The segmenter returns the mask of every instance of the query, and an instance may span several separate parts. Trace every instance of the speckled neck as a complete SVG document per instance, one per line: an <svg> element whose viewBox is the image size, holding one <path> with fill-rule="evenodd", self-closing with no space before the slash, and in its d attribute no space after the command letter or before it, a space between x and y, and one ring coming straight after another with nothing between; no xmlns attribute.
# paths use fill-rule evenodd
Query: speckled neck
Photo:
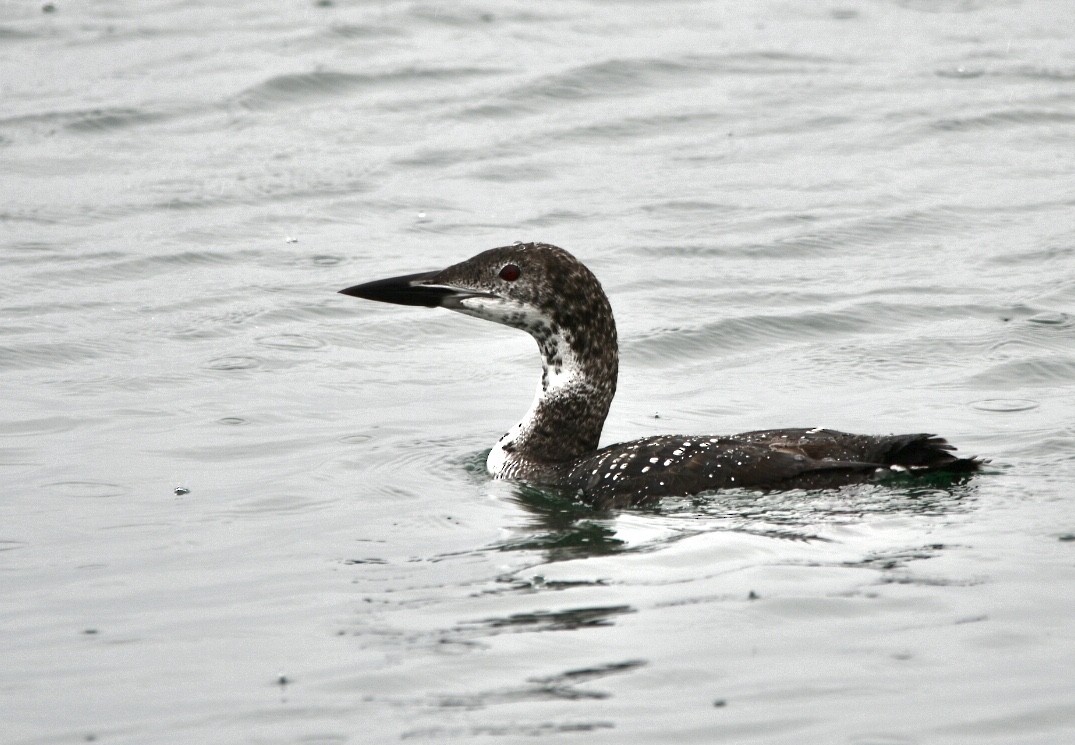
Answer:
<svg viewBox="0 0 1075 745"><path fill-rule="evenodd" d="M615 333L605 339L611 354L578 359L574 334L553 328L547 331L540 329L535 333L543 363L542 379L530 409L521 421L500 439L490 455L494 475L521 478L535 475L534 469L543 469L573 460L597 448L602 428L615 392L617 369Z"/></svg>
<svg viewBox="0 0 1075 745"><path fill-rule="evenodd" d="M506 260L519 261L532 288L518 312L500 321L527 331L536 339L542 360L542 377L533 403L524 418L500 439L489 455L488 468L494 476L512 478L533 478L596 449L616 387L618 371L618 349L616 328L609 302L595 275L566 251L546 244L525 244L511 248L514 259L501 254L507 249L494 249L486 259L497 265ZM460 311L489 318L479 300Z"/></svg>

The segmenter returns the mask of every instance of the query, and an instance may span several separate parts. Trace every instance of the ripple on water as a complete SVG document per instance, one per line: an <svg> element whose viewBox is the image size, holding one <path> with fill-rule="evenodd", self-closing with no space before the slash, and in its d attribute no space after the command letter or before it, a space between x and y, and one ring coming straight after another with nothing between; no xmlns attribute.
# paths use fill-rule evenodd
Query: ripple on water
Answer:
<svg viewBox="0 0 1075 745"><path fill-rule="evenodd" d="M469 68L409 68L376 73L357 73L323 70L273 76L239 94L236 99L236 104L251 109L264 109L304 102L312 99L339 96L357 89L382 88L398 91L402 85L443 81L459 81L466 78L490 75L499 72L497 69Z"/></svg>
<svg viewBox="0 0 1075 745"><path fill-rule="evenodd" d="M1069 384L1075 380L1075 360L1066 357L1052 356L1008 361L994 365L970 377L970 382L981 387L1008 388L1012 386L1047 386L1059 384Z"/></svg>
<svg viewBox="0 0 1075 745"><path fill-rule="evenodd" d="M38 38L39 34L33 33L20 29L9 27L0 26L0 40L21 40Z"/></svg>
<svg viewBox="0 0 1075 745"><path fill-rule="evenodd" d="M225 371L254 369L260 367L262 363L260 359L248 356L225 356L212 359L202 365L205 369Z"/></svg>
<svg viewBox="0 0 1075 745"><path fill-rule="evenodd" d="M463 628L485 628L490 635L498 633L509 632L556 631L612 625L613 619L617 616L637 612L631 605L609 605L569 608L557 611L540 611L517 613L505 616L488 618L466 624Z"/></svg>
<svg viewBox="0 0 1075 745"><path fill-rule="evenodd" d="M107 354L108 350L105 342L100 341L90 342L27 343L0 346L0 370L16 370L61 368L89 360L97 359Z"/></svg>
<svg viewBox="0 0 1075 745"><path fill-rule="evenodd" d="M1042 325L1069 327L1072 323L1072 317L1065 313L1057 311L1049 311L1036 314L1027 319L1027 322Z"/></svg>
<svg viewBox="0 0 1075 745"><path fill-rule="evenodd" d="M921 12L930 13L969 13L979 9L987 4L987 0L894 0L896 5Z"/></svg>
<svg viewBox="0 0 1075 745"><path fill-rule="evenodd" d="M992 398L979 400L971 403L972 408L983 411L994 412L1017 412L1030 410L1040 406L1040 402L1029 399L1016 399Z"/></svg>
<svg viewBox="0 0 1075 745"><path fill-rule="evenodd" d="M346 261L345 257L337 255L319 254L310 257L306 260L311 264L318 266L338 266Z"/></svg>
<svg viewBox="0 0 1075 745"><path fill-rule="evenodd" d="M835 62L831 57L770 52L727 54L687 54L675 59L644 57L624 57L580 65L566 71L545 75L505 92L500 98L529 106L542 102L578 102L615 96L624 93L632 94L670 84L682 87L711 80L714 75L746 75L808 73Z"/></svg>
<svg viewBox="0 0 1075 745"><path fill-rule="evenodd" d="M360 456L347 454L343 457L349 466L360 472L373 471L396 475L403 473L451 474L466 471L483 479L487 478L484 471L484 453L480 455L483 466L481 473L471 472L467 464L480 456L474 454L460 455L462 447L459 437L445 437L411 440L412 432L381 427L377 433L351 433L337 439L343 444L362 446L356 449Z"/></svg>
<svg viewBox="0 0 1075 745"><path fill-rule="evenodd" d="M1005 109L978 116L940 119L934 122L933 127L943 131L961 131L992 128L1021 127L1029 125L1075 124L1075 114L1065 111L1014 109Z"/></svg>
<svg viewBox="0 0 1075 745"><path fill-rule="evenodd" d="M166 117L162 114L130 108L95 108L63 111L48 111L12 117L0 118L0 127L15 129L20 129L41 135L52 135L58 128L77 133L91 134L118 130L158 121Z"/></svg>
<svg viewBox="0 0 1075 745"><path fill-rule="evenodd" d="M247 419L240 417L224 417L217 420L217 423L232 426L244 425L250 423Z"/></svg>
<svg viewBox="0 0 1075 745"><path fill-rule="evenodd" d="M980 77L986 73L983 68L969 68L962 66L958 66L954 68L942 69L936 72L937 76L946 78L963 79L971 79Z"/></svg>
<svg viewBox="0 0 1075 745"><path fill-rule="evenodd" d="M361 39L396 36L403 34L401 30L385 26L374 26L349 23L334 23L328 29L328 35L346 39ZM317 43L321 43L320 39Z"/></svg>
<svg viewBox="0 0 1075 745"><path fill-rule="evenodd" d="M318 349L325 346L325 342L321 340L311 336L303 334L283 333L255 338L255 342L260 346L279 349Z"/></svg>
<svg viewBox="0 0 1075 745"><path fill-rule="evenodd" d="M371 434L360 434L353 434L344 436L339 438L338 441L345 444L361 444L369 441L373 438Z"/></svg>
<svg viewBox="0 0 1075 745"><path fill-rule="evenodd" d="M138 109L122 108L111 108L109 109L97 109L80 112L66 122L65 127L72 131L88 133L95 133L122 129L158 121L164 118L162 114L143 111Z"/></svg>
<svg viewBox="0 0 1075 745"><path fill-rule="evenodd" d="M1028 356L1033 354L1042 353L1042 346L1025 340L1017 339L1006 339L995 343L989 347L990 356L1001 359L1009 359L1013 358L1024 359Z"/></svg>
<svg viewBox="0 0 1075 745"><path fill-rule="evenodd" d="M877 323L876 319L887 317L873 312L871 307L830 312L806 312L783 315L754 315L723 319L686 328L672 329L653 329L648 335L634 342L632 351L648 360L665 362L681 360L688 357L709 357L716 351L732 351L744 349L753 349L816 338L835 338L867 330Z"/></svg>
<svg viewBox="0 0 1075 745"><path fill-rule="evenodd" d="M128 493L128 489L120 485L106 482L88 481L63 481L44 484L43 488L63 496L82 498L105 498L122 496Z"/></svg>
<svg viewBox="0 0 1075 745"><path fill-rule="evenodd" d="M97 418L52 416L42 418L5 421L3 427L0 427L0 437L19 437L19 438L68 432L95 422Z"/></svg>
<svg viewBox="0 0 1075 745"><path fill-rule="evenodd" d="M58 279L68 279L80 283L91 281L97 284L134 279L144 279L163 274L173 275L177 268L186 269L202 266L216 266L249 262L261 255L254 251L206 251L184 250L171 253L160 253L146 257L132 257L128 254L116 252L102 252L91 257L82 257L80 261L72 261L71 266L58 269L55 265L58 261L50 257L41 257L38 263L42 269L37 276L46 282L54 282Z"/></svg>

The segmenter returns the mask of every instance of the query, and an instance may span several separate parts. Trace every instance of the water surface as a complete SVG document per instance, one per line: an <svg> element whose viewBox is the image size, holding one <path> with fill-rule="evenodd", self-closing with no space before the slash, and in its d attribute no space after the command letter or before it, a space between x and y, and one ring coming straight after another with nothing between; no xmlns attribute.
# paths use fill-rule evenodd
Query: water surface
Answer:
<svg viewBox="0 0 1075 745"><path fill-rule="evenodd" d="M1056 3L944 0L803 3L335 3L165 3L11 4L0 7L0 668L0 714L7 742L614 742L1062 743L1075 729L1075 517L1071 505L1075 455L1075 43ZM730 493L602 514L484 476L484 452L526 409L539 373L533 342L522 334L440 311L366 304L333 293L359 281L439 267L512 240L548 240L581 256L606 285L620 326L623 372L603 442L665 432L720 433L775 426L827 426L859 432L936 431L993 463L965 483L891 483L823 493Z"/></svg>

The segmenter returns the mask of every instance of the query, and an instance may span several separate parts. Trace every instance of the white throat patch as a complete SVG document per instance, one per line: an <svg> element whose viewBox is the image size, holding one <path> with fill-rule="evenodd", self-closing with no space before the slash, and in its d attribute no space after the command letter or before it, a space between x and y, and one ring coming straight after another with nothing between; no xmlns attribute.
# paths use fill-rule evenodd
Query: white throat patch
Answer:
<svg viewBox="0 0 1075 745"><path fill-rule="evenodd" d="M495 478L512 478L518 465L515 444L533 430L545 402L563 396L584 381L583 370L562 331L556 327L552 319L531 306L498 298L476 298L462 300L459 308L452 308L466 314L528 330L537 340L543 356L543 379L539 383L532 403L522 420L505 433L491 450L487 459L487 470ZM547 330L547 336L540 336L541 330Z"/></svg>

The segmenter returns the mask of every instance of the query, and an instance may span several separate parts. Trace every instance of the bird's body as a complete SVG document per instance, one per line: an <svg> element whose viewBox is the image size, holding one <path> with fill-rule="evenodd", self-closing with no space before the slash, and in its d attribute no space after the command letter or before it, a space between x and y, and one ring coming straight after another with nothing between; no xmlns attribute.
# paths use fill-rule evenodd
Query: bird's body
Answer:
<svg viewBox="0 0 1075 745"><path fill-rule="evenodd" d="M600 433L617 386L618 352L616 329L608 299L594 275L571 254L552 245L530 243L491 249L443 270L371 282L342 290L344 294L385 302L446 308L527 331L536 339L543 362L542 379L530 411L491 450L486 464L492 476L556 487L598 504L636 504L666 496L677 496L733 487L768 489L823 488L870 480L892 472L973 471L981 464L976 458L957 458L946 440L927 434L874 436L849 434L821 428L754 431L728 436L662 435L598 448Z"/></svg>

